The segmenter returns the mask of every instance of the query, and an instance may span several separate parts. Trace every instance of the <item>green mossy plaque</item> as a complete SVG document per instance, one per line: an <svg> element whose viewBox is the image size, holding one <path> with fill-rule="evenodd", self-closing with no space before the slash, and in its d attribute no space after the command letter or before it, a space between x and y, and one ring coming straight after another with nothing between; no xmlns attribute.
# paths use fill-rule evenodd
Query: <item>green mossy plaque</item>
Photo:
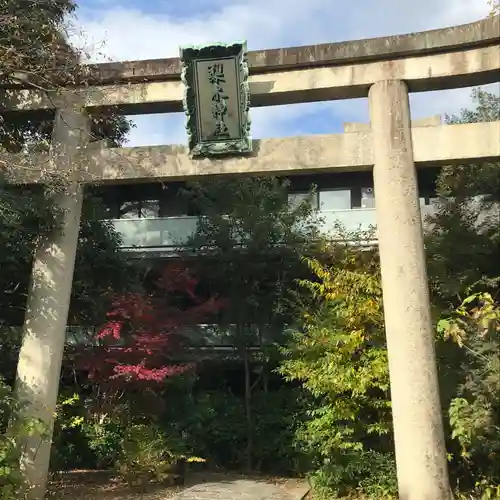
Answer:
<svg viewBox="0 0 500 500"><path fill-rule="evenodd" d="M246 41L227 44L212 44L204 46L195 46L181 47L180 54L182 65L182 72L181 76L185 91L183 106L187 118L186 127L190 152L194 156L234 155L249 153L253 150L250 132L250 119L249 115L250 99Z"/></svg>

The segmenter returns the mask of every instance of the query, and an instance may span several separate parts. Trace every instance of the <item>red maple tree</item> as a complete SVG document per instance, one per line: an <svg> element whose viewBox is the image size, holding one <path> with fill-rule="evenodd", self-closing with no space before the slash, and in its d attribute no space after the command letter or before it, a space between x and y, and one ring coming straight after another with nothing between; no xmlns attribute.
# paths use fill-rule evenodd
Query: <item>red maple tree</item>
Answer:
<svg viewBox="0 0 500 500"><path fill-rule="evenodd" d="M188 267L182 263L169 263L162 269L154 291L147 293L131 293L116 298L111 309L108 313L106 322L96 335L97 345L87 347L79 358L81 367L87 372L90 380L100 385L115 386L122 386L124 382L140 382L140 385L163 382L166 378L185 372L193 367L192 363L176 363L175 358L186 344L182 332L183 328L203 323L223 306L223 300L215 296L206 298L197 293L198 281Z"/></svg>

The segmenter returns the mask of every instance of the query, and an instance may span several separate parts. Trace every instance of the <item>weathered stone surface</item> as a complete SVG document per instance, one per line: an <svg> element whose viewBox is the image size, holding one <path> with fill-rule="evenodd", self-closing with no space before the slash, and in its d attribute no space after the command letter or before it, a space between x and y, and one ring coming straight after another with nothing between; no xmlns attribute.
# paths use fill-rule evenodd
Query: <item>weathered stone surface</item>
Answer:
<svg viewBox="0 0 500 500"><path fill-rule="evenodd" d="M411 123L412 128L415 127L433 127L438 126L442 124L442 119L441 115L433 115L433 116L412 120ZM344 133L359 132L367 131L371 130L371 124L362 122L344 122L343 127Z"/></svg>
<svg viewBox="0 0 500 500"><path fill-rule="evenodd" d="M360 40L256 51L249 52L249 60L250 72L254 74L270 71L280 71L290 68L296 69L318 65L334 65L402 57L416 54L420 55L454 50L459 46L463 48L484 45L489 41L498 43L500 39L500 15L495 17L464 25L416 33ZM179 79L181 67L179 58L161 59L98 64L90 67L92 81L96 83L108 83Z"/></svg>
<svg viewBox="0 0 500 500"><path fill-rule="evenodd" d="M251 107L255 107L367 97L370 86L385 79L397 79L405 81L411 92L419 92L466 87L497 82L500 69L500 51L497 43L486 46L425 55L415 55L368 62L307 67L287 68L280 71L250 75L249 82ZM0 110L21 110L25 111L64 107L67 100L78 96L89 110L100 108L111 109L126 115L175 112L183 110L184 87L179 79L85 87L48 93L37 90L0 91Z"/></svg>
<svg viewBox="0 0 500 500"><path fill-rule="evenodd" d="M42 437L36 433L24 441L21 462L28 484L32 485L26 497L30 500L43 500L45 491L50 459L51 439L59 386L62 360L66 337L66 328L72 288L72 283L83 198L83 187L78 183L77 172L71 172L70 167L76 161L80 148L84 148L90 139L91 120L79 106L59 111L56 116L49 161L62 171L69 171L67 186L53 197L53 203L63 214L60 227L51 232L41 235L33 259L32 276L27 298L25 320L16 377L16 396L23 404L22 408L28 418L39 420L46 426L47 436Z"/></svg>
<svg viewBox="0 0 500 500"><path fill-rule="evenodd" d="M374 154L374 188L377 198L376 207L377 231L383 293L384 315L391 389L391 399L397 469L399 498L406 500L451 500L442 418L428 283L417 179L414 158L408 89L404 82L391 80L375 84L370 91L370 114Z"/></svg>
<svg viewBox="0 0 500 500"><path fill-rule="evenodd" d="M198 176L243 174L250 175L287 175L310 172L370 170L374 164L372 133L368 130L342 134L318 135L254 141L254 153L241 157L233 157L222 159L192 159L186 147L181 145L125 148L103 148L94 144L81 153L80 165L73 165L80 170L80 181L87 183L136 183L140 182L184 180ZM461 164L478 160L487 161L500 157L500 126L500 122L419 127L412 128L414 159L419 168L434 165ZM55 175L61 175L51 163L48 154L33 155L0 155L0 169L2 164L7 166L7 179L13 183L32 183L45 182Z"/></svg>
<svg viewBox="0 0 500 500"><path fill-rule="evenodd" d="M294 488L287 488L283 485L269 483L262 481L247 479L236 479L234 480L223 480L216 482L209 482L193 486L174 496L171 500L301 500L306 494L308 489L306 486Z"/></svg>

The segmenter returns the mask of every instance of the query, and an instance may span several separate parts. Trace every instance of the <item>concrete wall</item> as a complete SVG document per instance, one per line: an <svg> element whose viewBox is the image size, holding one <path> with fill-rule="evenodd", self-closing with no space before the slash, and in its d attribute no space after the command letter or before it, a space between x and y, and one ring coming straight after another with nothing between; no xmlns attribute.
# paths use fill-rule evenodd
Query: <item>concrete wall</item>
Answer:
<svg viewBox="0 0 500 500"><path fill-rule="evenodd" d="M412 120L412 127L429 127L441 125L442 121L441 115L436 115L434 116L428 117L415 120ZM354 132L369 131L371 127L370 123L350 122L344 122L343 127L345 133Z"/></svg>

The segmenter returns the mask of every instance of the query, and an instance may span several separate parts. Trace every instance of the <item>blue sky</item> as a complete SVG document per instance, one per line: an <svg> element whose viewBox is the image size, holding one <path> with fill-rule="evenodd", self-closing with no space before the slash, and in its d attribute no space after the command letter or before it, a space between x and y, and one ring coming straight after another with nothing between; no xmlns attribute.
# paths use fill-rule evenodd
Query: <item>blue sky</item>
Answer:
<svg viewBox="0 0 500 500"><path fill-rule="evenodd" d="M75 44L87 50L92 60L109 61L161 58L177 56L180 45L230 41L246 39L250 50L339 41L413 32L471 22L485 16L488 9L486 0L350 0L187 0L79 0L77 19L72 20ZM256 138L340 132L344 121L368 121L368 105L365 99L252 109L252 135ZM185 143L184 116L180 114L133 117L137 125L130 135L130 145L148 145ZM469 105L470 89L412 94L412 113L414 118L453 112Z"/></svg>

